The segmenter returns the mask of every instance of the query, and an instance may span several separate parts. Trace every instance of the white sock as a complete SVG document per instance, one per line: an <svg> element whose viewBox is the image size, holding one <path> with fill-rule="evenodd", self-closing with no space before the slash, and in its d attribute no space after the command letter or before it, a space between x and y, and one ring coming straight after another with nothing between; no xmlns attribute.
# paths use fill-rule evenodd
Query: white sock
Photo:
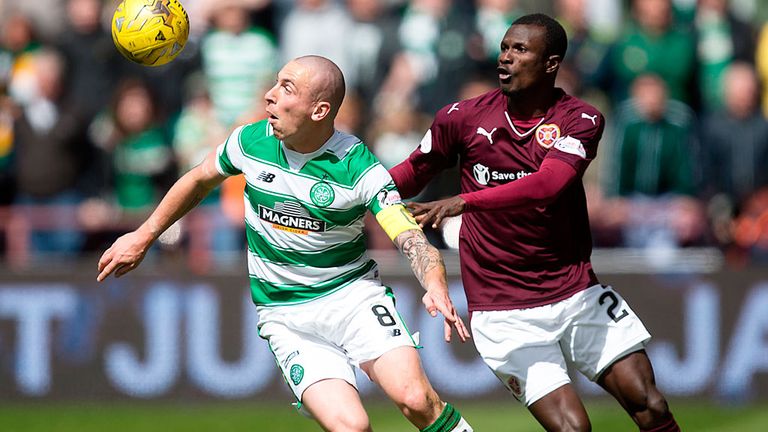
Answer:
<svg viewBox="0 0 768 432"><path fill-rule="evenodd" d="M450 432L474 432L473 428L467 422L462 416L460 420L457 424Z"/></svg>

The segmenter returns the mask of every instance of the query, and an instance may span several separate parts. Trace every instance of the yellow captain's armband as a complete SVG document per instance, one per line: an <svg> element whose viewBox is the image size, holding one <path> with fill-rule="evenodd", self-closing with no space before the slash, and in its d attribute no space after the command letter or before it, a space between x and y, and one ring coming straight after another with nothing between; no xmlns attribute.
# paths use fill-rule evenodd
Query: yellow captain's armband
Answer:
<svg viewBox="0 0 768 432"><path fill-rule="evenodd" d="M416 229L421 231L421 229L409 211L401 204L384 207L383 209L376 214L376 219L390 238L392 241L400 234L408 230Z"/></svg>

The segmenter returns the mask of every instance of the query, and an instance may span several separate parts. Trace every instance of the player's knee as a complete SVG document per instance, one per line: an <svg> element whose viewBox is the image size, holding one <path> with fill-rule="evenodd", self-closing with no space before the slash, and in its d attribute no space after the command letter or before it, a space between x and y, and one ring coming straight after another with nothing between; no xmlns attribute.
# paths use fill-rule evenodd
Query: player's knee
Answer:
<svg viewBox="0 0 768 432"><path fill-rule="evenodd" d="M368 417L365 415L361 415L356 413L340 412L337 416L333 423L333 425L330 429L334 432L367 432L371 431L370 423Z"/></svg>
<svg viewBox="0 0 768 432"><path fill-rule="evenodd" d="M399 404L402 410L410 417L409 413L417 414L424 413L430 410L432 405L426 393L418 391L410 391L405 393Z"/></svg>
<svg viewBox="0 0 768 432"><path fill-rule="evenodd" d="M564 415L560 426L557 430L561 432L591 432L591 423L588 417L581 415Z"/></svg>
<svg viewBox="0 0 768 432"><path fill-rule="evenodd" d="M407 417L418 416L429 416L434 411L442 409L439 405L440 401L437 395L420 385L410 385L403 389L398 402L400 408Z"/></svg>
<svg viewBox="0 0 768 432"><path fill-rule="evenodd" d="M662 394L653 386L644 395L643 403L639 406L635 407L636 411L632 416L641 429L652 428L670 418L671 414L666 400Z"/></svg>
<svg viewBox="0 0 768 432"><path fill-rule="evenodd" d="M650 418L655 421L660 419L669 418L669 409L667 401L661 393L654 389L654 391L649 392L646 404L646 410L648 413Z"/></svg>

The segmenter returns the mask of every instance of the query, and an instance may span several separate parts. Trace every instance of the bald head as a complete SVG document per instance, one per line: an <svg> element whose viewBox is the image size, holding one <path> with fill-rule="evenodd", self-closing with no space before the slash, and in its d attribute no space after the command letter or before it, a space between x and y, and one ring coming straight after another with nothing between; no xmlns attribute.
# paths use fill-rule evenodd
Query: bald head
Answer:
<svg viewBox="0 0 768 432"><path fill-rule="evenodd" d="M297 58L293 61L310 70L311 77L309 85L312 92L315 96L315 101L327 101L331 107L331 118L334 118L338 112L345 95L345 83L342 71L335 63L324 57L313 55L309 55Z"/></svg>

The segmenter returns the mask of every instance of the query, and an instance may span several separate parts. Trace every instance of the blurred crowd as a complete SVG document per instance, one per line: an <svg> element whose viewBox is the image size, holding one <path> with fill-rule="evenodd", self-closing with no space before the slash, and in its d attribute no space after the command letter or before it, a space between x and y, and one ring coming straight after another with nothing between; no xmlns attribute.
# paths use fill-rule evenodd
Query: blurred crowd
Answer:
<svg viewBox="0 0 768 432"><path fill-rule="evenodd" d="M73 255L97 252L148 214L176 178L222 141L236 125L264 118L263 96L283 62L303 54L319 54L334 60L346 74L348 92L336 126L362 138L387 168L399 163L417 146L434 113L444 105L497 88L495 64L501 38L512 21L525 13L544 12L556 17L569 32L568 50L557 85L599 107L609 121L597 158L585 176L595 247L719 247L732 264L768 261L768 1L749 0L182 0L191 22L191 37L181 55L169 65L151 68L134 65L115 51L109 29L116 0L0 0L0 245L5 257L22 250L31 257L54 253ZM165 244L208 251L215 257L242 250L242 178L232 178L204 202L196 220L171 231ZM449 172L434 181L418 200L431 200L459 192L455 173ZM379 228L369 224L371 248L392 247ZM450 245L437 233L430 233L438 245Z"/></svg>

